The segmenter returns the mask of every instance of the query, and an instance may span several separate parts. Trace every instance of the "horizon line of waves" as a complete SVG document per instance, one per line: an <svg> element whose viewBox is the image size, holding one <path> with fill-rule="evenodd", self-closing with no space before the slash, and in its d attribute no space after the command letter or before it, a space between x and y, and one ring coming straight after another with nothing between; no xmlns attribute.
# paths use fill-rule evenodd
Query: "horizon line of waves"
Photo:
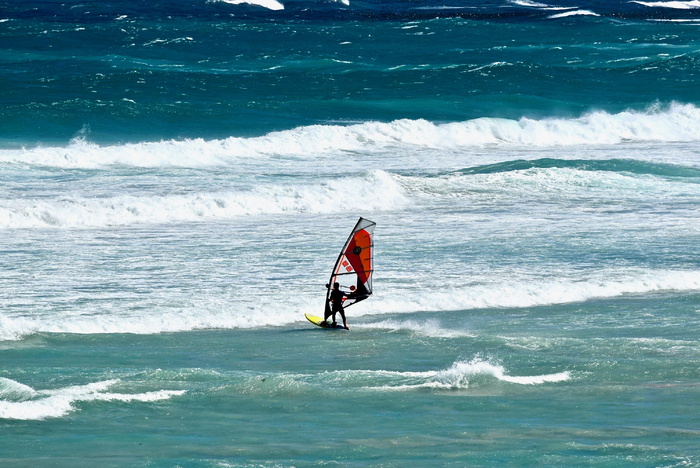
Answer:
<svg viewBox="0 0 700 468"><path fill-rule="evenodd" d="M403 187L391 174L380 170L373 170L361 175L312 184L284 185L279 184L259 185L243 191L144 196L126 195L104 198L63 196L58 199L24 199L0 200L0 229L63 228L83 228L87 229L140 224L159 224L193 222L208 220L228 220L243 216L309 213L331 213L350 210L365 211L381 211L404 208L408 202Z"/></svg>
<svg viewBox="0 0 700 468"><path fill-rule="evenodd" d="M613 114L603 111L591 112L575 118L555 118L533 119L524 117L518 120L486 117L459 122L435 123L421 119L414 120L404 119L387 122L370 121L351 125L314 125L273 132L257 137L232 137L221 140L188 139L103 146L88 142L82 137L73 139L67 147L41 147L0 150L0 163L49 167L93 169L118 165L138 167L191 167L195 168L239 164L245 159L274 158L289 158L299 162L308 159L316 160L320 156L337 157L338 152L384 153L402 148L415 148L453 150L487 147L542 147L608 145L636 142L688 142L700 140L700 109L694 105L674 102L666 106L655 104L642 111L631 110Z"/></svg>
<svg viewBox="0 0 700 468"><path fill-rule="evenodd" d="M108 389L120 383L120 379L114 379L82 385L71 386L52 390L35 390L30 387L10 379L0 377L0 419L37 420L62 417L76 410L75 404L79 402L99 401L140 402L153 402L167 399L184 394L186 390L160 390L141 393L123 393L107 392Z"/></svg>

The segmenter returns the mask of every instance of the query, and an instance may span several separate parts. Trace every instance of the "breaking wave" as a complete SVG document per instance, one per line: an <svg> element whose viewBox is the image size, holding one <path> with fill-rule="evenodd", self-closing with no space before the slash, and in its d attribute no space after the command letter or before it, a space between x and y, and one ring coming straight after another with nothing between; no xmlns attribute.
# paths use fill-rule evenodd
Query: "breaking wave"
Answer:
<svg viewBox="0 0 700 468"><path fill-rule="evenodd" d="M239 164L247 158L288 157L298 161L316 158L321 155L335 155L339 152L383 153L403 148L458 149L491 146L522 146L535 147L613 144L628 142L687 142L700 140L700 109L694 105L674 103L666 107L654 106L645 111L629 111L613 114L601 111L570 119L518 119L482 118L461 122L436 124L425 120L398 120L390 122L368 122L352 125L312 125L250 138L233 137L221 140L192 139L108 146L101 146L78 139L65 147L42 147L0 150L0 164L15 164L67 168L98 168L114 165L141 167L200 167Z"/></svg>
<svg viewBox="0 0 700 468"><path fill-rule="evenodd" d="M576 11L571 11L555 14L548 17L551 19L557 19L568 18L574 16L601 16L596 13L589 10L574 10Z"/></svg>
<svg viewBox="0 0 700 468"><path fill-rule="evenodd" d="M441 287L428 285L419 291L404 292L399 285L381 287L392 291L390 298L379 292L373 297L370 305L363 303L353 307L352 317L365 317L358 324L358 328L382 328L394 331L406 331L426 336L446 338L471 336L468 330L446 328L433 320L371 319L386 314L451 311L493 308L519 308L571 303L652 293L700 291L700 271L647 271L619 279L605 279L609 272L601 272L601 279L575 280L545 280L516 283L484 284L458 288L448 285ZM304 313L317 314L322 305L317 296L300 294L289 298L286 307L275 314L268 313L277 307L277 302L270 295L252 296L247 300L233 300L227 297L196 296L179 308L156 306L148 309L148 313L114 312L97 305L82 309L80 316L59 314L26 316L0 315L0 341L16 341L37 333L99 334L114 333L153 334L168 332L181 332L203 329L235 329L303 324L306 328Z"/></svg>
<svg viewBox="0 0 700 468"><path fill-rule="evenodd" d="M456 288L427 290L421 294L403 294L399 288L394 288L394 296L402 299L398 300L385 298L373 304L373 313L411 313L421 311L448 311L493 308L519 308L583 302L590 300L620 297L631 295L675 291L700 291L700 271L646 271L648 272L629 273L627 278L609 279L604 276L594 279L550 280L519 282L503 282L499 284L483 284ZM605 272L600 273L607 276Z"/></svg>
<svg viewBox="0 0 700 468"><path fill-rule="evenodd" d="M225 3L235 5L247 4L262 7L271 10L284 10L284 5L276 0L209 0L210 3Z"/></svg>
<svg viewBox="0 0 700 468"><path fill-rule="evenodd" d="M522 385L538 385L568 381L571 377L570 372L566 371L548 374L526 375L510 375L502 365L495 364L478 356L468 361L456 361L449 368L435 370L417 371L355 369L351 370L338 370L309 374L268 374L263 378L256 376L243 379L247 392L255 393L266 392L288 392L303 389L307 392L311 389L317 394L352 388L375 392L403 392L417 390L430 390L449 391L470 389L479 392L484 391L488 392L500 386L500 383Z"/></svg>
<svg viewBox="0 0 700 468"><path fill-rule="evenodd" d="M259 185L246 190L211 193L192 193L172 195L122 195L103 198L92 197L64 196L54 199L28 199L0 200L0 229L53 228L97 228L138 224L153 224L191 222L216 219L233 219L240 216L293 213L333 213L340 205L345 210L384 210L404 207L407 202L403 189L397 181L384 171L373 171L359 176L309 184L279 184Z"/></svg>
<svg viewBox="0 0 700 468"><path fill-rule="evenodd" d="M35 390L30 387L10 379L0 377L0 419L39 420L49 418L58 418L76 410L75 403L89 401L151 402L168 399L186 393L181 390L164 390L133 394L109 392L107 390L119 383L118 379L98 382L49 390Z"/></svg>
<svg viewBox="0 0 700 468"><path fill-rule="evenodd" d="M546 383L562 382L571 379L568 371L549 374L522 376L515 376L509 375L504 367L490 362L479 357L475 358L469 361L458 361L448 368L435 371L417 372L398 372L376 371L376 385L366 385L366 388L394 391L404 391L424 388L449 390L462 389L467 389L477 384L488 386L488 380L493 380L521 385L538 385Z"/></svg>
<svg viewBox="0 0 700 468"><path fill-rule="evenodd" d="M652 2L636 1L632 1L632 3L637 3L649 7L664 8L685 10L690 9L700 9L700 0L691 0L689 1L662 1Z"/></svg>

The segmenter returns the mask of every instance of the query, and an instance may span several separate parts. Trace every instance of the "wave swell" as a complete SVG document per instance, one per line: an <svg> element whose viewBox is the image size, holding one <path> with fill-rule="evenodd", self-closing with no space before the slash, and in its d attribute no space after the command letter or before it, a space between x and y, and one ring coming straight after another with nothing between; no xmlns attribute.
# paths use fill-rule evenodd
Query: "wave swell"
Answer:
<svg viewBox="0 0 700 468"><path fill-rule="evenodd" d="M368 122L352 125L312 125L250 138L233 137L222 140L205 140L199 139L131 144L112 146L99 146L77 138L68 147L43 147L8 150L0 150L0 164L27 164L48 167L93 169L114 165L141 167L200 167L239 164L245 159L289 157L299 161L316 158L320 155L335 155L348 152L379 153L395 152L402 148L418 148L455 150L490 146L505 147L536 147L614 144L629 142L688 142L700 140L700 109L691 104L674 103L666 107L654 105L645 111L628 111L615 114L600 111L569 119L519 119L481 118L462 122L446 123L435 123L424 120L398 120L390 122Z"/></svg>

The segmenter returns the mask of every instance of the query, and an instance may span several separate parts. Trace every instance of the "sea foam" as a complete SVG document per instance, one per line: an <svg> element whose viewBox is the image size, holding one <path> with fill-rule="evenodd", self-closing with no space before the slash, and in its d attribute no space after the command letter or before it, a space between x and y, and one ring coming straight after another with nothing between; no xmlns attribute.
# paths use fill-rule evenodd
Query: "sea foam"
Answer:
<svg viewBox="0 0 700 468"><path fill-rule="evenodd" d="M593 112L574 118L521 119L481 118L461 122L445 123L403 119L390 122L368 122L352 125L311 125L249 138L233 137L221 140L190 139L102 146L78 138L65 147L42 147L0 150L0 163L55 167L92 169L116 165L139 167L204 167L241 164L251 159L270 158L290 158L290 162L300 162L326 155L330 161L336 160L339 153L395 153L402 149L418 148L455 150L490 146L501 147L537 147L614 144L629 142L687 142L700 140L700 108L690 104L675 103L666 107L653 106L644 111L628 111L612 114L603 111Z"/></svg>
<svg viewBox="0 0 700 468"><path fill-rule="evenodd" d="M575 16L601 16L596 13L589 10L574 10L576 11L571 11L552 15L548 18L553 19L558 19L570 17Z"/></svg>
<svg viewBox="0 0 700 468"><path fill-rule="evenodd" d="M384 314L450 311L490 308L518 308L573 303L602 298L614 298L638 294L700 291L700 271L648 271L629 275L629 278L605 279L609 272L601 272L601 278L577 280L545 280L522 282L511 282L505 279L500 284L485 284L456 288L446 283L443 287L427 285L421 289L404 290L400 285L375 283L378 291L371 299L352 308L351 317L363 319L359 328L383 328L398 331L408 331L422 335L446 338L471 336L468 330L447 329L426 316L426 320L401 321L395 318L388 320L383 318ZM160 306L151 307L148 314L137 314L104 310L104 306L90 306L78 316L57 313L49 316L0 316L0 341L15 341L36 333L102 334L113 333L153 334L167 332L180 332L203 329L234 329L292 325L311 326L304 320L304 313L319 314L323 302L314 294L301 294L290 297L283 310L270 315L270 310L279 309L274 295L253 296L246 300L205 296L191 297L191 303L176 309ZM383 294L382 289L391 291L390 295Z"/></svg>
<svg viewBox="0 0 700 468"><path fill-rule="evenodd" d="M622 297L630 295L653 293L668 291L700 291L700 271L648 271L644 272L630 272L624 277L611 272L600 272L600 278L562 280L544 279L537 281L509 281L505 280L491 284L480 284L458 287L428 288L419 294L403 291L400 286L392 287L392 296L402 299L384 298L373 303L372 313L412 313L422 311L445 311L490 308L516 308L542 306L580 302L596 299Z"/></svg>
<svg viewBox="0 0 700 468"><path fill-rule="evenodd" d="M405 391L424 388L447 390L467 389L474 386L478 380L478 387L487 387L491 384L483 380L499 381L521 385L540 385L546 383L554 383L568 380L572 377L568 371L549 374L514 376L507 374L505 368L499 364L495 364L478 356L469 361L458 361L453 363L451 367L435 371L415 372L403 372L389 373L378 371L376 377L377 385L366 385L366 388L388 391Z"/></svg>
<svg viewBox="0 0 700 468"><path fill-rule="evenodd" d="M41 420L41 419L62 417L75 410L75 403L83 401L115 401L128 402L133 401L150 402L168 399L174 396L181 395L186 391L176 390L163 390L134 394L105 392L111 387L119 383L118 379L99 382L50 390L34 390L27 386L6 378L0 378L0 419Z"/></svg>
<svg viewBox="0 0 700 468"><path fill-rule="evenodd" d="M477 356L468 361L457 361L447 368L435 370L395 370L367 369L337 370L311 374L279 374L271 378L275 381L271 386L277 391L313 387L317 387L316 393L327 391L334 392L336 388L347 389L351 387L364 389L369 391L396 392L428 389L439 390L454 390L475 389L482 392L498 387L500 382L521 385L538 385L568 381L571 377L570 372L565 371L548 374L522 375L509 375L504 366ZM253 390L259 391L259 376L250 381L255 384Z"/></svg>
<svg viewBox="0 0 700 468"><path fill-rule="evenodd" d="M283 4L275 0L209 0L210 3L225 3L235 5L247 4L250 5L258 6L272 10L283 10L284 8Z"/></svg>
<svg viewBox="0 0 700 468"><path fill-rule="evenodd" d="M242 216L269 214L302 213L331 213L340 210L370 210L379 211L404 207L408 201L400 184L388 173L377 170L354 176L310 184L260 184L248 190L220 192L206 192L166 195L120 195L102 198L96 197L66 196L49 199L26 199L0 200L0 229L53 228L97 228L138 224L155 224L189 222L216 219L227 220Z"/></svg>
<svg viewBox="0 0 700 468"><path fill-rule="evenodd" d="M700 0L692 0L690 1L662 1L652 2L636 1L632 1L632 3L637 3L649 7L663 8L678 9L695 9L700 8Z"/></svg>
<svg viewBox="0 0 700 468"><path fill-rule="evenodd" d="M448 328L442 325L436 319L420 320L403 320L391 319L357 325L354 328L373 328L386 329L395 332L410 332L417 335L440 338L474 337L473 333L464 330L453 328Z"/></svg>

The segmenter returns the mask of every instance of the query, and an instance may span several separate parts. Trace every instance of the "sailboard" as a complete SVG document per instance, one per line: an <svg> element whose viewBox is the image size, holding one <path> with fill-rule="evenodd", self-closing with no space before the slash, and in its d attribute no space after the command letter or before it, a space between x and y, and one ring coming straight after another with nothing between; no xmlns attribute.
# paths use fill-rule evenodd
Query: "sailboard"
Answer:
<svg viewBox="0 0 700 468"><path fill-rule="evenodd" d="M343 303L344 309L369 298L373 291L372 283L373 275L374 233L376 223L367 219L360 217L342 248L333 268L328 282L324 309L324 317L329 316L331 312L330 299L334 283L339 283L340 287L347 295ZM327 327L323 321L316 323L307 313L307 319L318 326Z"/></svg>
<svg viewBox="0 0 700 468"><path fill-rule="evenodd" d="M305 316L307 320L316 325L322 328L332 328L345 329L343 325L337 324L335 326L330 323L326 322L323 318L307 313L306 312Z"/></svg>

